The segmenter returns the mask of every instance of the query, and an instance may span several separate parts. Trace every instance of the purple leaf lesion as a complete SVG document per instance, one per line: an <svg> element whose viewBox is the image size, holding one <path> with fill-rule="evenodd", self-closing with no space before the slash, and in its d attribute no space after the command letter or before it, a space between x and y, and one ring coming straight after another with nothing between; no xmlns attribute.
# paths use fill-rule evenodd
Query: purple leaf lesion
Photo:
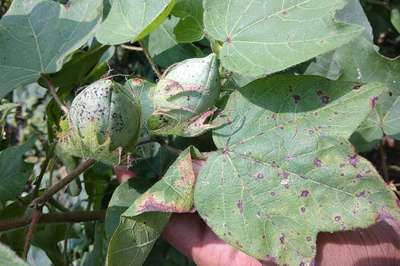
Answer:
<svg viewBox="0 0 400 266"><path fill-rule="evenodd" d="M244 210L243 205L243 201L242 200L238 200L237 204L236 205L239 210L239 211L242 215Z"/></svg>

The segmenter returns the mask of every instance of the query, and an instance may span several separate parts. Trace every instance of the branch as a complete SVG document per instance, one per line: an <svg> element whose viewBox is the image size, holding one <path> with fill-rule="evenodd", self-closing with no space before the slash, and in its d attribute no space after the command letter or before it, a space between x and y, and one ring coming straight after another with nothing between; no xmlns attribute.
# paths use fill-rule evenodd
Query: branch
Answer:
<svg viewBox="0 0 400 266"><path fill-rule="evenodd" d="M53 195L59 191L68 184L73 181L75 177L79 176L80 174L84 172L92 166L95 162L95 160L89 159L82 163L75 169L57 183L44 192L41 196L37 198L32 201L32 205L37 208L39 208L45 204Z"/></svg>
<svg viewBox="0 0 400 266"><path fill-rule="evenodd" d="M151 66L152 69L157 76L159 80L160 79L162 75L158 68L157 67L154 61L150 55L144 44L141 41L139 42L148 61Z"/></svg>
<svg viewBox="0 0 400 266"><path fill-rule="evenodd" d="M56 89L53 83L46 75L42 75L42 78L46 81L48 88L48 89L50 93L53 97L56 102L64 113L67 114L69 113L69 109L61 100L58 96L56 90Z"/></svg>
<svg viewBox="0 0 400 266"><path fill-rule="evenodd" d="M45 160L41 165L41 169L39 174L34 183L35 187L33 193L33 197L35 198L38 196L40 185L44 175L45 174L50 162L53 157L55 147L55 143L53 143L49 148Z"/></svg>
<svg viewBox="0 0 400 266"><path fill-rule="evenodd" d="M42 214L41 210L34 209L32 215L30 224L25 238L23 258L27 258L28 253L30 246L31 241L33 237L36 227L40 219L43 214Z"/></svg>
<svg viewBox="0 0 400 266"><path fill-rule="evenodd" d="M74 211L70 212L56 213L43 214L38 220L38 224L61 223L71 223L88 222L93 221L104 220L106 212L104 211ZM32 217L27 216L23 217L5 220L0 220L0 232L6 231L8 230L15 229L27 226L31 223Z"/></svg>
<svg viewBox="0 0 400 266"><path fill-rule="evenodd" d="M142 52L143 51L145 50L141 47L126 45L122 44L121 47L127 50L138 51Z"/></svg>

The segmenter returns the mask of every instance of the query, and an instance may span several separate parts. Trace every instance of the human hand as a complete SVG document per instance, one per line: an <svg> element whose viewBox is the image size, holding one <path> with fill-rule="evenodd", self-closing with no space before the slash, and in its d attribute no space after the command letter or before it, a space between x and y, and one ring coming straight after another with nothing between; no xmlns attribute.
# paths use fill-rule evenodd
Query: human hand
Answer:
<svg viewBox="0 0 400 266"><path fill-rule="evenodd" d="M381 222L364 230L339 232L333 233L319 233L317 243L317 253L315 265L330 266L362 266L366 265L387 266L400 266L400 230L393 227L385 222ZM200 266L259 266L264 265L268 266L279 265L272 261L259 261L234 248L217 237L201 219L197 214L174 214L166 228L163 234L164 238L172 245L187 256L192 258L195 263Z"/></svg>

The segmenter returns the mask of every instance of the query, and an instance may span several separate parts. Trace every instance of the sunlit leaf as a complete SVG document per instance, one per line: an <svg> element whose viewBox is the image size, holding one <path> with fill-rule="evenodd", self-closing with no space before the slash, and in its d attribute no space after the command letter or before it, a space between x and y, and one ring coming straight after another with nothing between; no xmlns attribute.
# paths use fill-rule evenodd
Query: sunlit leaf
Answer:
<svg viewBox="0 0 400 266"><path fill-rule="evenodd" d="M297 64L334 49L348 42L362 32L363 28L335 21L333 17L335 11L342 8L346 2L342 0L304 0L288 1L280 0L262 1L244 0L240 1L222 0L204 0L204 19L206 35L222 43L220 51L220 58L225 68L243 75L256 77L276 72Z"/></svg>
<svg viewBox="0 0 400 266"><path fill-rule="evenodd" d="M127 42L140 40L158 27L165 19L169 14L175 4L175 0L114 0L110 11L107 17L101 25L96 34L96 38L103 44L119 44Z"/></svg>
<svg viewBox="0 0 400 266"><path fill-rule="evenodd" d="M9 92L18 87L35 81L39 78L41 73L52 73L60 70L66 56L87 42L93 35L101 19L102 13L102 0L74 0L69 2L68 7L49 0L33 0L29 1L21 0L15 0L6 14L0 22L0 98L4 97Z"/></svg>
<svg viewBox="0 0 400 266"><path fill-rule="evenodd" d="M347 140L371 110L371 100L382 92L382 85L376 84L367 85L360 88L349 82L334 82L315 77L299 77L282 75L256 81L231 95L223 115L229 117L232 123L214 132L214 139L219 149L209 157L205 166L199 174L195 192L195 206L201 216L218 236L240 250L260 259L275 259L279 264L298 265L311 263L316 251L316 238L318 232L327 231L351 230L359 227L365 227L376 222L380 216L400 218L396 205L395 196L387 187L371 164L356 154Z"/></svg>

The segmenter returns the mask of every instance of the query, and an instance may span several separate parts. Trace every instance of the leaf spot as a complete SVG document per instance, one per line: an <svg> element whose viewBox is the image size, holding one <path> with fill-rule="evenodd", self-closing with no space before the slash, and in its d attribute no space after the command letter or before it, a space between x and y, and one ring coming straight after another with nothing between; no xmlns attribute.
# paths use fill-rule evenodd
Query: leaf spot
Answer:
<svg viewBox="0 0 400 266"><path fill-rule="evenodd" d="M321 168L322 162L319 158L315 158L314 161L314 165L319 168L320 166Z"/></svg>
<svg viewBox="0 0 400 266"><path fill-rule="evenodd" d="M356 193L356 196L359 197L364 197L366 193L365 189L364 191L363 191Z"/></svg>
<svg viewBox="0 0 400 266"><path fill-rule="evenodd" d="M328 104L331 100L331 98L329 96L325 95L324 95L320 97L322 103L324 104Z"/></svg>
<svg viewBox="0 0 400 266"><path fill-rule="evenodd" d="M285 243L285 237L282 233L279 239L281 244L284 245Z"/></svg>
<svg viewBox="0 0 400 266"><path fill-rule="evenodd" d="M352 154L354 155L350 155L348 158L348 160L349 164L353 166L353 167L357 167L359 160L357 156L357 154Z"/></svg>
<svg viewBox="0 0 400 266"><path fill-rule="evenodd" d="M308 197L309 193L309 191L307 190L303 190L301 193L301 197Z"/></svg>
<svg viewBox="0 0 400 266"><path fill-rule="evenodd" d="M299 95L293 95L293 99L295 104L298 104L300 102L301 98Z"/></svg>
<svg viewBox="0 0 400 266"><path fill-rule="evenodd" d="M375 96L371 98L370 103L372 109L375 109L376 108L379 97L377 96Z"/></svg>
<svg viewBox="0 0 400 266"><path fill-rule="evenodd" d="M263 174L259 172L259 173L256 174L255 177L256 180L261 180L265 177L264 176Z"/></svg>
<svg viewBox="0 0 400 266"><path fill-rule="evenodd" d="M243 213L243 201L241 200L239 200L236 205L237 205L237 207L242 215Z"/></svg>

